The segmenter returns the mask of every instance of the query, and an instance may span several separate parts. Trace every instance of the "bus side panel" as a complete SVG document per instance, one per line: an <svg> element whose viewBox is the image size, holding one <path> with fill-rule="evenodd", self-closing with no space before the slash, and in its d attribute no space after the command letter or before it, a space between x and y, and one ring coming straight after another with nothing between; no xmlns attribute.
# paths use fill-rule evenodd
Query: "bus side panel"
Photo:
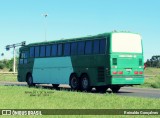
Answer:
<svg viewBox="0 0 160 118"><path fill-rule="evenodd" d="M58 57L56 58L39 58L35 59L33 70L33 74L32 72L33 78L33 82L35 83L58 84L69 84L69 79L70 75L73 71L73 69L71 59L70 57Z"/></svg>
<svg viewBox="0 0 160 118"><path fill-rule="evenodd" d="M106 65L109 67L109 63L110 62L107 62L106 56L106 55L88 55L83 56L73 56L72 59L73 69L75 70L73 70L79 77L84 73L86 73L89 77L91 87L92 86L101 86L106 85L106 72L105 70L107 66ZM106 64L106 63L108 63L108 64Z"/></svg>

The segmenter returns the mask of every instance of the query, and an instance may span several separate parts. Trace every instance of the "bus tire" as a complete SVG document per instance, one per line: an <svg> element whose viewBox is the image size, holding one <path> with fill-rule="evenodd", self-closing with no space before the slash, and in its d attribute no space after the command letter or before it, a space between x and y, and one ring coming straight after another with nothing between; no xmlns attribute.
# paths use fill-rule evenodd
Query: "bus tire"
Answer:
<svg viewBox="0 0 160 118"><path fill-rule="evenodd" d="M111 89L113 93L117 93L120 89L122 87L118 86L111 86Z"/></svg>
<svg viewBox="0 0 160 118"><path fill-rule="evenodd" d="M96 87L95 87L97 92L104 93L106 93L106 90L109 88L105 86L98 86Z"/></svg>
<svg viewBox="0 0 160 118"><path fill-rule="evenodd" d="M28 74L27 77L27 83L29 87L32 87L36 85L33 83L33 78L31 74Z"/></svg>
<svg viewBox="0 0 160 118"><path fill-rule="evenodd" d="M72 74L70 77L70 82L71 90L79 90L80 84L79 79L76 74Z"/></svg>
<svg viewBox="0 0 160 118"><path fill-rule="evenodd" d="M89 78L87 74L83 74L81 77L81 90L84 91L88 92L91 91L92 87L91 89Z"/></svg>

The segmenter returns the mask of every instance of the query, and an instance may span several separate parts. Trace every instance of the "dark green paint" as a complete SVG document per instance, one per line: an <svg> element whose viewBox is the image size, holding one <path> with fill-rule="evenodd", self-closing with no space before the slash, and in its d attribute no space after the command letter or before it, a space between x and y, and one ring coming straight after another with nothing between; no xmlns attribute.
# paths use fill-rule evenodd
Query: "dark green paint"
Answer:
<svg viewBox="0 0 160 118"><path fill-rule="evenodd" d="M143 63L143 51L142 54L137 54L129 53L130 56L131 55L136 55L136 58L123 58L118 56L121 55L129 54L127 53L112 53L111 46L111 34L113 33L103 33L105 34L100 34L95 36L91 36L79 38L70 39L54 41L37 43L33 43L21 48L20 47L20 52L25 51L29 51L29 47L34 46L41 45L45 45L62 43L79 41L86 40L92 40L97 39L106 38L107 41L106 52L105 54L84 55L70 56L72 64L73 69L73 73L76 73L79 78L83 73L84 73L88 74L91 86L98 86L109 85L107 86L114 85L121 85L119 86L129 85L142 84L144 81L144 75L135 76L133 71L143 71L143 64L142 66L141 64L142 68L139 68L139 59L142 59L142 65ZM27 73L31 73L33 72L34 58L28 58L28 64L19 65L18 68L18 81L22 82L27 80L26 79ZM118 75L114 76L112 72L114 71L123 71L123 75ZM116 58L117 60L117 68L113 68L113 62L112 58ZM127 73L126 69L131 67L132 71ZM132 78L132 80L126 80L126 78ZM65 78L69 81L69 76ZM55 57L46 57L49 58L57 58ZM66 74L64 73L58 73L61 74ZM52 84L57 84L55 83L49 83Z"/></svg>

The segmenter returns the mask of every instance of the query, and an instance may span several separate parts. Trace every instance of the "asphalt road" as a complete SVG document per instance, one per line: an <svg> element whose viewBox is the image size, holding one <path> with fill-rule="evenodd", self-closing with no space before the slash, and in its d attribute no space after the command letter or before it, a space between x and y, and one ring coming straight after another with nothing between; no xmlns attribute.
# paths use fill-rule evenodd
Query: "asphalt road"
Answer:
<svg viewBox="0 0 160 118"><path fill-rule="evenodd" d="M125 96L139 97L152 98L160 98L160 89L144 88L127 87L126 87L122 87L118 93L116 93L114 94ZM26 86L28 85L24 82L0 82L0 85L3 86ZM47 88L51 88L52 90L52 86L51 85L41 84L43 85L39 85L36 87L41 86L45 88L43 89ZM63 89L68 89L71 88L67 85L61 85L59 86ZM94 89L93 89L91 93L96 94L97 94ZM109 89L106 91L109 93L111 93L111 90Z"/></svg>
<svg viewBox="0 0 160 118"><path fill-rule="evenodd" d="M119 92L120 93L116 93L119 95L130 96L140 97L153 98L160 98L160 89L145 88L141 88L129 87L122 87Z"/></svg>

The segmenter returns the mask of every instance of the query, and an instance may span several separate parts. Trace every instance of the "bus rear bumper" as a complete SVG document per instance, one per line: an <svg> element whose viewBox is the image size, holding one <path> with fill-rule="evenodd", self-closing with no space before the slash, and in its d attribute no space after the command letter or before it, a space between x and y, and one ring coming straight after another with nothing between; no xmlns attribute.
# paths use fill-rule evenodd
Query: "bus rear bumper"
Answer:
<svg viewBox="0 0 160 118"><path fill-rule="evenodd" d="M113 77L111 80L111 84L116 85L137 85L145 83L144 82L144 77L129 77L117 78Z"/></svg>

